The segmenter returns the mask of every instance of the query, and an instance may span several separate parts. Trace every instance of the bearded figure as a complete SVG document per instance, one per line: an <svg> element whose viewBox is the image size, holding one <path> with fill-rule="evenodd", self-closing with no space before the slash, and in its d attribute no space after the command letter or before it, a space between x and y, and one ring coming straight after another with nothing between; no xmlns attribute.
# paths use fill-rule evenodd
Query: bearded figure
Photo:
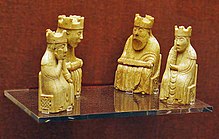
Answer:
<svg viewBox="0 0 219 139"><path fill-rule="evenodd" d="M175 36L174 45L171 49L168 56L166 67L162 80L161 85L160 96L160 100L161 100L168 103L169 104L192 104L195 102L196 90L197 70L198 66L196 62L197 57L196 52L190 43L190 39L192 30L192 28L190 25L187 29L183 26L179 26L179 29L176 25L175 28Z"/></svg>
<svg viewBox="0 0 219 139"><path fill-rule="evenodd" d="M158 88L157 84L160 71L160 64L161 60L160 49L159 43L153 35L151 30L154 22L154 18L149 15L142 17L138 14L135 15L133 33L126 42L123 52L121 56L118 60L118 64L117 69L115 74L115 78L114 87L122 91L126 91L136 93L149 94L153 94L154 90Z"/></svg>

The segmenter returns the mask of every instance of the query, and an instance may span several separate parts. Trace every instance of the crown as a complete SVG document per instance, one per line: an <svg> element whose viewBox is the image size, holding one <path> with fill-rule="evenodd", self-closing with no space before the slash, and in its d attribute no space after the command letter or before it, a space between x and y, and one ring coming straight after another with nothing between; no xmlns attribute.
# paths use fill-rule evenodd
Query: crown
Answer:
<svg viewBox="0 0 219 139"><path fill-rule="evenodd" d="M67 17L64 15L59 15L58 18L58 27L66 29L83 29L84 27L84 17L75 15L71 15L68 17Z"/></svg>
<svg viewBox="0 0 219 139"><path fill-rule="evenodd" d="M145 15L145 17L142 17L138 14L135 15L134 24L135 26L139 26L140 27L149 29L152 28L154 21L154 17L153 17L149 15Z"/></svg>
<svg viewBox="0 0 219 139"><path fill-rule="evenodd" d="M179 26L179 27L178 29L177 25L175 25L175 36L185 36L186 38L186 36L190 37L192 32L192 28L190 25L187 29L183 26Z"/></svg>
<svg viewBox="0 0 219 139"><path fill-rule="evenodd" d="M46 35L47 43L67 43L66 30L64 30L60 33L54 32L56 31L52 31L49 29L46 30Z"/></svg>

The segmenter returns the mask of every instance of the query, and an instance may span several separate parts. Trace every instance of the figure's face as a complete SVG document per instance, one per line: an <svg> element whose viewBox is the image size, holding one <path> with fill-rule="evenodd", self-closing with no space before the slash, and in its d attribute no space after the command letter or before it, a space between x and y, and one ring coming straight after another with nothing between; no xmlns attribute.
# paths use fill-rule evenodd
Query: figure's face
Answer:
<svg viewBox="0 0 219 139"><path fill-rule="evenodd" d="M149 34L150 30L148 29L143 28L135 26L133 29L133 46L135 50L140 50L144 48L147 43L150 36Z"/></svg>
<svg viewBox="0 0 219 139"><path fill-rule="evenodd" d="M175 38L175 42L176 50L181 53L182 52L184 52L187 47L189 43L188 39L186 37L180 36L176 36Z"/></svg>
<svg viewBox="0 0 219 139"><path fill-rule="evenodd" d="M67 54L67 43L59 43L61 44L55 44L54 51L54 52L56 59L61 60L65 59Z"/></svg>
<svg viewBox="0 0 219 139"><path fill-rule="evenodd" d="M75 47L79 44L77 43L80 43L83 38L83 30L81 29L77 29L73 30L68 30L67 33L68 44L73 47Z"/></svg>

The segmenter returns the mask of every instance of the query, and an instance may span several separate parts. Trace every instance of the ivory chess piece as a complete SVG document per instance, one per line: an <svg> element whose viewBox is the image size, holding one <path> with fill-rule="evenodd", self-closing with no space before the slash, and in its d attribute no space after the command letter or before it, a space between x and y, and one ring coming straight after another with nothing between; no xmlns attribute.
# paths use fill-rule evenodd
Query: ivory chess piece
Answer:
<svg viewBox="0 0 219 139"><path fill-rule="evenodd" d="M175 26L175 36L174 45L171 49L168 56L166 67L162 80L161 85L160 96L160 100L161 100L168 103L169 104L192 104L195 102L196 92L197 72L198 68L198 64L196 64L197 55L196 52L192 46L190 42L191 32L192 34L192 28L190 25L187 29L183 26L178 26L180 27Z"/></svg>
<svg viewBox="0 0 219 139"><path fill-rule="evenodd" d="M67 48L67 43L66 32L64 29L63 31L59 33L51 31L52 30L47 30L46 34L47 42L47 47L46 51L43 56L41 62L41 71L39 74L39 86L38 109L43 113L49 114L50 113L55 113L60 112L65 110L70 111L72 110L74 103L74 86L72 85L72 81L71 76L66 67L65 58L66 60Z"/></svg>
<svg viewBox="0 0 219 139"><path fill-rule="evenodd" d="M84 19L85 18L81 16L71 15L68 17L66 17L65 15L62 15L58 16L58 25L57 32L61 32L64 30L66 30L67 38L67 44L68 42L67 50L66 66L69 71L71 74L71 79L73 80L74 90L76 96L80 96L81 92L82 75L82 71L83 61L75 56L75 49L81 41L83 38Z"/></svg>
<svg viewBox="0 0 219 139"><path fill-rule="evenodd" d="M158 77L159 79L161 60L160 47L158 42L152 33L152 29L154 22L154 17L147 15L143 17L136 13L134 21L134 26L132 35L127 39L123 52L121 56L118 60L118 64L117 69L115 75L114 87L122 91L126 91L136 93L148 94L152 94L158 90Z"/></svg>

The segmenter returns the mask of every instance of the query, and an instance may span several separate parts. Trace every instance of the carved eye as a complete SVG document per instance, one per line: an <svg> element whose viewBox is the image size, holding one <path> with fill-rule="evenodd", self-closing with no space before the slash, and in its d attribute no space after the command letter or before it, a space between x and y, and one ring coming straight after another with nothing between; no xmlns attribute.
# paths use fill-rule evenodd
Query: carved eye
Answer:
<svg viewBox="0 0 219 139"><path fill-rule="evenodd" d="M64 43L62 44L56 44L55 50L56 49L64 49L65 45L67 44Z"/></svg>
<svg viewBox="0 0 219 139"><path fill-rule="evenodd" d="M61 47L61 49L64 49L65 45L66 44L62 44Z"/></svg>
<svg viewBox="0 0 219 139"><path fill-rule="evenodd" d="M180 41L183 41L184 39L185 38L180 38Z"/></svg>
<svg viewBox="0 0 219 139"><path fill-rule="evenodd" d="M139 32L142 33L143 29L141 28L140 27Z"/></svg>
<svg viewBox="0 0 219 139"><path fill-rule="evenodd" d="M80 36L82 32L81 32L76 33Z"/></svg>

